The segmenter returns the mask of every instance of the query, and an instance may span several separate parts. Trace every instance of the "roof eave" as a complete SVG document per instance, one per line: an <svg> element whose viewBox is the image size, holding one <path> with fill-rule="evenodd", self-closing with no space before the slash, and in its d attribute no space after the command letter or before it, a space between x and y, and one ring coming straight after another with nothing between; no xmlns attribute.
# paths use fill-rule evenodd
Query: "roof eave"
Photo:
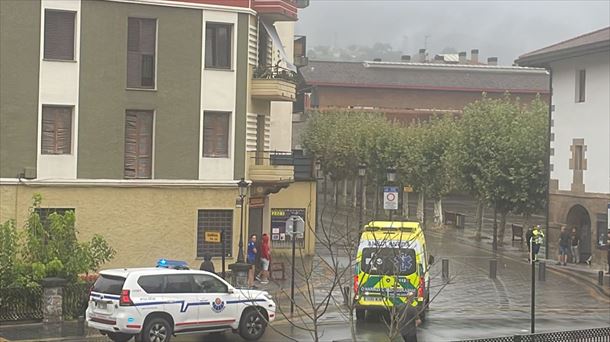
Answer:
<svg viewBox="0 0 610 342"><path fill-rule="evenodd" d="M593 54L610 50L610 40L606 41L603 41L581 46L553 51L545 53L527 55L524 55L515 60L516 65L531 67L539 67L548 68L551 62L559 60Z"/></svg>

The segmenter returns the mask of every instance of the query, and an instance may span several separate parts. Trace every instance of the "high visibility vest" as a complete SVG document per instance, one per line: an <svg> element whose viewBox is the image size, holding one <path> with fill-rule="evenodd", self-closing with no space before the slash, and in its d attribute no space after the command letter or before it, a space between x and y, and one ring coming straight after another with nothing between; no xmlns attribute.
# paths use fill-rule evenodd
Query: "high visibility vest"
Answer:
<svg viewBox="0 0 610 342"><path fill-rule="evenodd" d="M540 230L533 230L532 235L533 233L532 239L533 243L538 244L540 244L539 245L543 243L544 235L542 231Z"/></svg>

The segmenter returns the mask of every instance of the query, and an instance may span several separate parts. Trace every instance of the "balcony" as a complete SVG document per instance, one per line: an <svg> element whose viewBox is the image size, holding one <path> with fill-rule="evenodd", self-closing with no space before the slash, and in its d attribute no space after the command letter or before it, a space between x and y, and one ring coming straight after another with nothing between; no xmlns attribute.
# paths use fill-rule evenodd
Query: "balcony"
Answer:
<svg viewBox="0 0 610 342"><path fill-rule="evenodd" d="M295 21L298 19L297 12L297 3L304 5L303 1L285 0L253 0L252 7L258 14L262 18L271 21Z"/></svg>
<svg viewBox="0 0 610 342"><path fill-rule="evenodd" d="M251 98L271 101L295 101L296 95L295 73L285 69L275 66L277 67L263 68L259 68L255 69L251 86Z"/></svg>
<svg viewBox="0 0 610 342"><path fill-rule="evenodd" d="M294 170L292 152L250 151L248 154L248 170L249 178L255 183L285 183L286 185L294 181Z"/></svg>

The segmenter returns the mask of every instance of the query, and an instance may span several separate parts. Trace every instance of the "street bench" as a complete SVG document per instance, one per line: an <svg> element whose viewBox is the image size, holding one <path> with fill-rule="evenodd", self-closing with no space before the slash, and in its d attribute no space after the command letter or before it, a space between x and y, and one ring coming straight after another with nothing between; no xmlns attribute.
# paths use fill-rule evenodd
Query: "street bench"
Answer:
<svg viewBox="0 0 610 342"><path fill-rule="evenodd" d="M285 267L283 262L272 262L270 265L269 271L269 275L271 279L276 280L285 280ZM273 276L274 272L281 272L281 278L277 278Z"/></svg>
<svg viewBox="0 0 610 342"><path fill-rule="evenodd" d="M522 241L524 240L523 231L523 225L511 224L512 234L512 241L515 241L515 237L519 237L520 241Z"/></svg>
<svg viewBox="0 0 610 342"><path fill-rule="evenodd" d="M465 224L465 215L456 212L444 211L444 224L452 226L456 228L464 228Z"/></svg>

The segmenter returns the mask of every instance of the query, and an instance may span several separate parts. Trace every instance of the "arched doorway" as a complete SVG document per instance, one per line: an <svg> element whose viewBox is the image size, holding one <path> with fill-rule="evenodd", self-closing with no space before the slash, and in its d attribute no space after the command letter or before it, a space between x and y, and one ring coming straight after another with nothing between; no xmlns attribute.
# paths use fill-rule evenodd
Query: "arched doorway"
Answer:
<svg viewBox="0 0 610 342"><path fill-rule="evenodd" d="M583 206L579 205L574 205L568 212L566 221L568 230L569 232L575 226L580 237L579 251L581 263L585 261L591 256L591 222L589 214Z"/></svg>

